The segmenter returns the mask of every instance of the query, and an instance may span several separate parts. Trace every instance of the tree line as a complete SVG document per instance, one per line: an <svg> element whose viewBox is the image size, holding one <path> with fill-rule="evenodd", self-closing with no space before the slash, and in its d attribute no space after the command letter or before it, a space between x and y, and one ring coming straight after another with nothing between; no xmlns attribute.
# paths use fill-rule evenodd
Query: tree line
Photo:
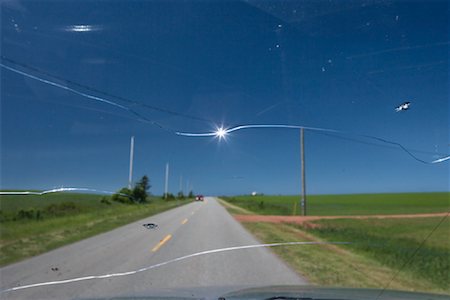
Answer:
<svg viewBox="0 0 450 300"><path fill-rule="evenodd" d="M150 191L151 185L148 176L144 175L139 181L135 183L134 187L131 189L127 187L120 189L117 193L112 196L112 200L118 202L130 204L139 203L144 203L148 202L148 198L151 194ZM171 193L163 194L162 198L167 200L182 199L187 199L181 190L176 197ZM193 191L190 191L187 198L194 198L194 194Z"/></svg>

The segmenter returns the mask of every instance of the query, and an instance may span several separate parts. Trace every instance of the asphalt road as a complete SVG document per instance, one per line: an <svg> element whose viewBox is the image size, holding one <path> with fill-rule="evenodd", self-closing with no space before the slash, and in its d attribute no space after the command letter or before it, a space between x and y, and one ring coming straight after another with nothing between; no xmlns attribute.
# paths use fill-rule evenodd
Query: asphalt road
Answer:
<svg viewBox="0 0 450 300"><path fill-rule="evenodd" d="M214 198L209 197L203 202L195 202L127 225L114 230L55 250L47 253L0 269L0 278L1 290L14 287L46 282L51 282L88 276L130 272L128 275L97 279L74 281L63 284L40 286L15 291L0 293L0 299L86 299L125 296L137 296L178 295L200 297L206 293L213 294L234 290L245 287L257 287L273 285L299 285L307 283L290 269L267 248L257 248L208 253L183 259L135 273L134 271L188 255L204 251L239 246L259 244ZM158 223L157 229L145 229L142 223Z"/></svg>

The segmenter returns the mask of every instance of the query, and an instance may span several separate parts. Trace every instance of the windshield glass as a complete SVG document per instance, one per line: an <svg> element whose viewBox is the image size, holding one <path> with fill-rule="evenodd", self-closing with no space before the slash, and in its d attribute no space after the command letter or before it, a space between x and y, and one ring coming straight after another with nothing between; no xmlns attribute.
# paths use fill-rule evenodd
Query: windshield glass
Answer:
<svg viewBox="0 0 450 300"><path fill-rule="evenodd" d="M200 297L205 289L215 295L245 288L267 288L262 297L269 298L272 285L377 289L370 297L383 298L387 290L449 294L449 100L449 1L311 1L29 1L9 0L1 2L1 66L0 298L8 299L79 299L112 297L161 296L169 289L176 296Z"/></svg>

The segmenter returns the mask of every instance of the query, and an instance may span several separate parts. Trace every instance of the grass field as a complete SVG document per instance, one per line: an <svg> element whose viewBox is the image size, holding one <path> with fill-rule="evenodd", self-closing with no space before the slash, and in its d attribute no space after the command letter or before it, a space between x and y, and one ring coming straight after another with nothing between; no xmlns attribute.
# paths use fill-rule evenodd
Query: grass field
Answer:
<svg viewBox="0 0 450 300"><path fill-rule="evenodd" d="M324 227L323 232L319 233L315 230L306 230L297 225L287 224L261 223L244 223L243 225L263 243L302 241L348 241L354 244L344 246L340 245L314 245L275 247L271 249L291 267L313 284L324 286L351 287L360 288L383 288L421 292L430 292L444 294L450 294L450 287L448 283L449 273L449 252L448 235L449 223L448 219L423 246L409 263L402 269L403 264L408 260L420 244L424 235L429 233L426 228L433 227L439 220L435 218L413 220L418 222L417 226L404 226L391 234L386 234L386 229L398 225L398 220L386 222L383 227L376 228L374 222L384 222L387 220L332 220L325 222L331 227ZM419 234L414 233L419 228ZM317 223L322 224L322 220Z"/></svg>
<svg viewBox="0 0 450 300"><path fill-rule="evenodd" d="M340 195L316 195L308 196L307 201L307 214L313 216L338 215L364 215L387 214L411 214L422 213L445 212L448 210L449 206L450 193L443 192L441 193L409 193L387 194L362 194ZM235 197L221 197L226 201L257 214L266 215L292 215L300 213L299 200L300 196L237 196ZM231 210L232 213L239 213L239 212Z"/></svg>
<svg viewBox="0 0 450 300"><path fill-rule="evenodd" d="M450 219L446 217L431 218L403 219L378 219L356 220L345 219L335 220L323 220L314 223L320 225L313 229L305 230L327 241L338 240L351 241L354 244L343 247L365 256L391 268L409 273L419 280L428 281L439 288L450 290L449 280L450 272Z"/></svg>
<svg viewBox="0 0 450 300"><path fill-rule="evenodd" d="M110 201L108 197L96 195L72 194L51 194L40 196L0 196L1 221L0 226L0 262L1 266L27 258L50 250L112 229L131 222L189 202L190 201L165 201L159 198L151 198L148 204L123 204Z"/></svg>
<svg viewBox="0 0 450 300"><path fill-rule="evenodd" d="M0 209L5 212L17 211L21 209L35 208L36 209L43 208L51 204L58 204L64 202L73 202L86 209L99 208L103 208L106 206L100 202L104 196L100 195L88 194L66 193L53 193L40 196L41 195L27 195L23 196L11 195L0 195Z"/></svg>
<svg viewBox="0 0 450 300"><path fill-rule="evenodd" d="M282 223L243 223L245 227L264 243L295 241L348 241L351 245L316 245L275 248L271 249L311 283L320 285L353 287L382 288L450 294L449 278L450 274L450 218L444 217L385 219L368 218L364 219L340 219L311 221L303 225ZM373 194L308 196L308 216L323 216L413 214L448 212L450 192L449 193ZM299 196L240 196L225 198L224 206L233 214L287 215L293 215Z"/></svg>

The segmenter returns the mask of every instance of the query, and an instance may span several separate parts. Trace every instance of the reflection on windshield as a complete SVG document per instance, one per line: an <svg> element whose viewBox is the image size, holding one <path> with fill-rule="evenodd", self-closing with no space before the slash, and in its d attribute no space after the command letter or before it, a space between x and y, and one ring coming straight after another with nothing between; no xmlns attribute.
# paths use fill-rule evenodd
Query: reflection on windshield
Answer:
<svg viewBox="0 0 450 300"><path fill-rule="evenodd" d="M151 295L162 289L215 288L214 296L244 288L283 286L329 286L376 289L371 298L391 297L389 289L448 295L449 172L449 1L217 1L213 2L115 1L28 1L12 0L1 2L1 113L0 254L1 295L8 299L64 299Z"/></svg>

